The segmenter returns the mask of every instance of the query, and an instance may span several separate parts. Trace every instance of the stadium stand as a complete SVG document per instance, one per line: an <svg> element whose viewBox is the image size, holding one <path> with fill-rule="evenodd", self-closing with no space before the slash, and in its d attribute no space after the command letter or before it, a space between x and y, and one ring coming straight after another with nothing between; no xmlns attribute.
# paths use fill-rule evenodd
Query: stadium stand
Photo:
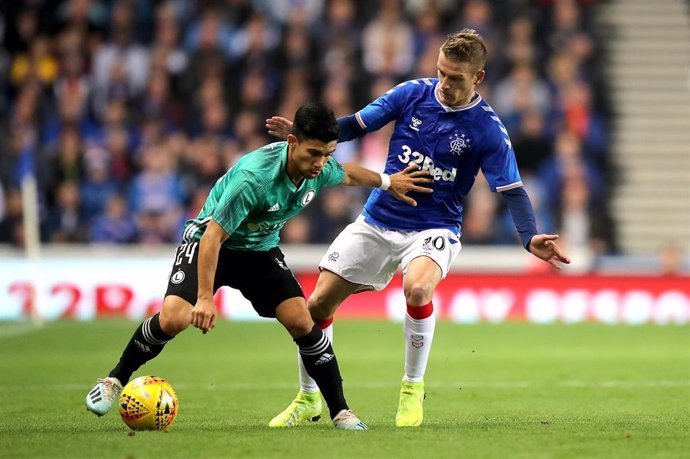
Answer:
<svg viewBox="0 0 690 459"><path fill-rule="evenodd" d="M493 105L508 128L543 231L558 231L570 247L594 247L599 254L619 251L619 237L609 211L611 174L610 153L611 114L601 41L595 22L595 1L388 0L361 2L351 0L305 1L296 9L286 0L170 1L29 0L0 4L0 243L23 246L20 178L33 170L38 184L41 241L48 242L164 245L176 241L182 223L197 212L207 190L242 154L269 141L262 121L273 114L291 117L300 102L321 98L341 116L352 112L400 81L416 76L435 76L437 48L448 32L471 26L484 36L490 48L486 82L478 89ZM334 189L283 230L285 243L327 243L358 213L366 197L360 190ZM506 208L479 180L467 201L463 239L470 244L516 244L517 238ZM338 146L336 158L380 169L390 131L382 130L361 140Z"/></svg>

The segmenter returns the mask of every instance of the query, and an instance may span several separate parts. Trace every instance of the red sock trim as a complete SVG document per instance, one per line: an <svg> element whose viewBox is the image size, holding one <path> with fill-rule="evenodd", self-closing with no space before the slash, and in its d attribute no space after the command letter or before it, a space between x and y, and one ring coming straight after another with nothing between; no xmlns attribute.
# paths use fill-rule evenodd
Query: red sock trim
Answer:
<svg viewBox="0 0 690 459"><path fill-rule="evenodd" d="M323 321L321 321L315 320L316 325L318 325L322 330L326 328L332 324L333 322L333 317L331 317Z"/></svg>
<svg viewBox="0 0 690 459"><path fill-rule="evenodd" d="M424 305L418 306L407 305L407 314L414 319L420 320L425 319L431 316L433 312L433 304L431 300L429 303Z"/></svg>

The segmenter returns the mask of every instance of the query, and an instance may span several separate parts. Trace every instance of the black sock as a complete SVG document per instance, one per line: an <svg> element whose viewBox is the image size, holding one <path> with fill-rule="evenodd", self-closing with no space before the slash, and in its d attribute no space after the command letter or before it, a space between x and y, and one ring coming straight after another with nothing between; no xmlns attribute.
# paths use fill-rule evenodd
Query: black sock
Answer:
<svg viewBox="0 0 690 459"><path fill-rule="evenodd" d="M115 377L124 385L128 382L133 372L148 361L154 358L160 353L167 342L173 338L164 332L161 328L159 320L159 312L147 319L139 326L138 326L124 350L118 363L109 374L109 377Z"/></svg>
<svg viewBox="0 0 690 459"><path fill-rule="evenodd" d="M329 407L331 419L343 409L348 409L343 392L342 381L336 357L330 342L318 326L314 325L310 333L294 340L299 347L299 352L308 374L314 379L320 389Z"/></svg>

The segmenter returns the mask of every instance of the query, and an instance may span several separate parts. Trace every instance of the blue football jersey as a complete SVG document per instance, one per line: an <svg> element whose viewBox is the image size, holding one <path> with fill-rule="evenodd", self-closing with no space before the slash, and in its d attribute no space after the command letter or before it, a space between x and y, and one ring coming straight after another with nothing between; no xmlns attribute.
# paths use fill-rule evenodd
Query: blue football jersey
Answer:
<svg viewBox="0 0 690 459"><path fill-rule="evenodd" d="M356 113L355 117L361 128L368 132L376 131L393 120L396 124L389 145L385 173L393 174L414 163L429 171L435 182L431 194L416 193L414 197L418 204L415 208L398 200L378 188L370 194L363 211L366 221L381 227L398 230L422 230L436 228L447 228L459 235L462 221L462 200L468 194L480 168L493 191L503 191L522 186L513 149L506 129L490 105L477 93L469 104L458 107L447 107L436 96L437 79L424 78L403 82Z"/></svg>

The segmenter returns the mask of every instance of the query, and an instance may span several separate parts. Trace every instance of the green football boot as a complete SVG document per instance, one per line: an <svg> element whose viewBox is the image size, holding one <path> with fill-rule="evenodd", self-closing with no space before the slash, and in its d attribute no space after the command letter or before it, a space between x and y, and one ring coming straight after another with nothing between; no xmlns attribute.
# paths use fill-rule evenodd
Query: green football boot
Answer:
<svg viewBox="0 0 690 459"><path fill-rule="evenodd" d="M287 408L272 419L269 423L269 427L293 427L310 421L315 422L320 419L322 410L321 392L306 392L300 391L297 396Z"/></svg>
<svg viewBox="0 0 690 459"><path fill-rule="evenodd" d="M402 381L401 386L399 404L396 415L395 424L398 427L415 427L421 425L423 418L423 402L425 397L424 382L412 383Z"/></svg>

